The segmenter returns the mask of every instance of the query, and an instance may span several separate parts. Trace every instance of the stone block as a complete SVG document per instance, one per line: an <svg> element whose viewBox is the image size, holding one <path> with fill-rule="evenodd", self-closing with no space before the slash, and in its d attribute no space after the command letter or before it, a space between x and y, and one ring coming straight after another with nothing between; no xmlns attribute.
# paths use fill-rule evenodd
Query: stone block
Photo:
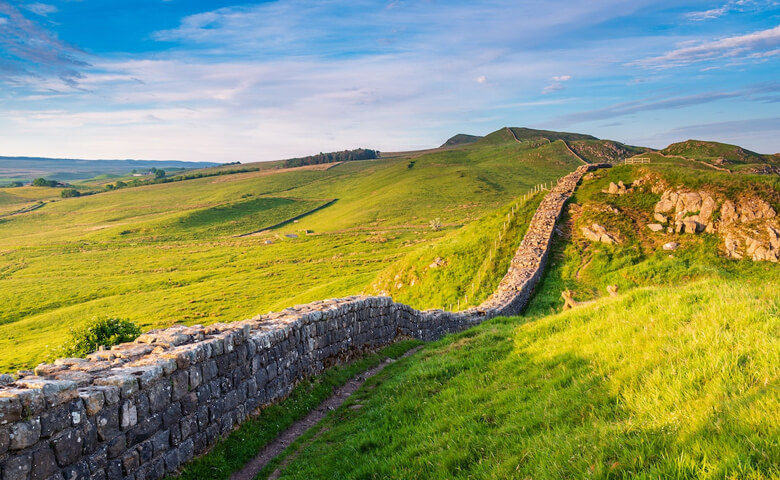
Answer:
<svg viewBox="0 0 780 480"><path fill-rule="evenodd" d="M56 406L77 398L78 394L76 382L64 380L49 380L34 378L24 378L16 381L16 385L26 388L40 390L44 395L47 405L51 407Z"/></svg>
<svg viewBox="0 0 780 480"><path fill-rule="evenodd" d="M58 407L50 409L41 413L40 417L41 429L41 435L44 437L49 437L66 429L71 424L70 409L66 404Z"/></svg>
<svg viewBox="0 0 780 480"><path fill-rule="evenodd" d="M118 374L101 378L100 376L94 380L95 385L108 386L113 386L118 388L122 398L127 398L139 391L139 385L137 377L135 375L127 374Z"/></svg>
<svg viewBox="0 0 780 480"><path fill-rule="evenodd" d="M102 409L105 402L105 396L102 391L89 388L79 389L79 398L83 401L87 415L94 416Z"/></svg>
<svg viewBox="0 0 780 480"><path fill-rule="evenodd" d="M171 403L172 393L172 388L171 383L166 380L158 382L151 386L148 392L148 396L149 400L151 413L156 413L162 411Z"/></svg>
<svg viewBox="0 0 780 480"><path fill-rule="evenodd" d="M12 425L9 430L10 443L9 448L11 450L20 450L32 446L40 439L41 431L41 423L39 418L34 418L30 420L18 422Z"/></svg>
<svg viewBox="0 0 780 480"><path fill-rule="evenodd" d="M30 477L31 480L46 480L58 472L59 468L53 450L47 446L43 446L32 453L32 459Z"/></svg>
<svg viewBox="0 0 780 480"><path fill-rule="evenodd" d="M116 458L123 454L127 448L127 444L125 440L125 435L121 433L115 436L106 443L106 455L110 458Z"/></svg>
<svg viewBox="0 0 780 480"><path fill-rule="evenodd" d="M3 480L28 480L32 465L32 455L28 453L20 454L12 457L7 460L2 468Z"/></svg>
<svg viewBox="0 0 780 480"><path fill-rule="evenodd" d="M127 442L128 446L133 446L152 437L161 427L161 417L159 414L155 414L144 420L128 430L127 433Z"/></svg>
<svg viewBox="0 0 780 480"><path fill-rule="evenodd" d="M81 457L82 451L82 435L80 430L72 429L63 432L51 439L50 444L56 456L57 462L60 466L66 466L75 462Z"/></svg>
<svg viewBox="0 0 780 480"><path fill-rule="evenodd" d="M138 420L137 408L135 404L132 400L125 400L122 405L119 414L120 427L122 430L126 430L132 427L137 424Z"/></svg>
<svg viewBox="0 0 780 480"><path fill-rule="evenodd" d="M0 396L0 421L0 425L6 425L21 420L22 416L22 406L18 396L10 396L4 397ZM8 391L0 391L0 395L4 393L9 395L12 393Z"/></svg>
<svg viewBox="0 0 780 480"><path fill-rule="evenodd" d="M90 480L90 473L87 465L85 461L82 461L63 468L63 474L66 480Z"/></svg>

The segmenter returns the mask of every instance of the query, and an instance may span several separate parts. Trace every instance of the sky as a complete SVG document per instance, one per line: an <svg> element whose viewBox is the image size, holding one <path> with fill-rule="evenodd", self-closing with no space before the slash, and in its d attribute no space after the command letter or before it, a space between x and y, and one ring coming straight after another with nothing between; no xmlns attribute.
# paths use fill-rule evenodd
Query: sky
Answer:
<svg viewBox="0 0 780 480"><path fill-rule="evenodd" d="M456 133L483 135L507 125L585 133L630 144L659 148L690 138L734 143L762 153L780 152L780 1L727 0L682 2L661 0L453 1L282 0L258 2L219 0L64 0L32 1L0 0L0 155L84 158L126 158L232 162L263 161L359 147L395 151L435 147Z"/></svg>

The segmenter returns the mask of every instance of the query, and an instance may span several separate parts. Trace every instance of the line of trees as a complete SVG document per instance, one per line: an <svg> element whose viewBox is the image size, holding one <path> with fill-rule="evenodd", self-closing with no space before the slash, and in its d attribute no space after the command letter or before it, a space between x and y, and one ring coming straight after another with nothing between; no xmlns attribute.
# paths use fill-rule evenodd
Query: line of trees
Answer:
<svg viewBox="0 0 780 480"><path fill-rule="evenodd" d="M284 163L284 167L289 168L309 165L313 165L348 161L365 160L375 159L379 157L380 152L376 150L359 148L358 149L327 153L322 153L305 157L288 159Z"/></svg>

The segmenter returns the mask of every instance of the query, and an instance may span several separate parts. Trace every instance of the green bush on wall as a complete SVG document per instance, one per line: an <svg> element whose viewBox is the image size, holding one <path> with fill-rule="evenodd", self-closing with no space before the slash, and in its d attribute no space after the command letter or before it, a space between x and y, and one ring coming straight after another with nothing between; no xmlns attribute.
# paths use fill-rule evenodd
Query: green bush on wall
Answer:
<svg viewBox="0 0 780 480"><path fill-rule="evenodd" d="M84 326L70 330L68 340L55 352L55 357L82 357L97 350L102 346L107 347L135 340L141 333L140 328L130 320L106 317L96 317Z"/></svg>

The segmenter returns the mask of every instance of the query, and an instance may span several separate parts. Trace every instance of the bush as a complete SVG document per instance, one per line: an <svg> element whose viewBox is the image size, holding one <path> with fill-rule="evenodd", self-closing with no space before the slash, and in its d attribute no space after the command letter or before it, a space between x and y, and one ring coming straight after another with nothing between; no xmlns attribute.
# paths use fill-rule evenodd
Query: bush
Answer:
<svg viewBox="0 0 780 480"><path fill-rule="evenodd" d="M81 194L78 190L74 189L65 189L61 191L61 196L64 198L72 198L81 196Z"/></svg>
<svg viewBox="0 0 780 480"><path fill-rule="evenodd" d="M46 180L45 178L39 177L40 178L36 178L33 182L33 186L46 187L55 187L59 185L59 184L60 183L55 180Z"/></svg>
<svg viewBox="0 0 780 480"><path fill-rule="evenodd" d="M107 347L135 340L141 333L140 328L130 320L105 317L96 317L84 326L70 330L68 339L55 354L59 357L82 357L97 350L102 346Z"/></svg>

